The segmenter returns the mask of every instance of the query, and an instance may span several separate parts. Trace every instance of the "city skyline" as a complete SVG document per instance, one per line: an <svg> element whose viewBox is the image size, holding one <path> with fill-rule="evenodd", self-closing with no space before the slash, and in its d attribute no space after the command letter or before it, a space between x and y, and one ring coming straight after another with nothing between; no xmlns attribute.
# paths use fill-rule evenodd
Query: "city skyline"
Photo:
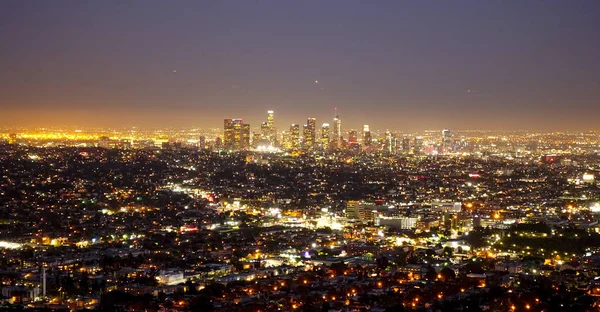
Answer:
<svg viewBox="0 0 600 312"><path fill-rule="evenodd" d="M594 311L600 309L600 127L596 120L600 112L600 1L478 0L445 1L273 0L195 1L185 0L63 1L0 1L0 35L3 45L0 69L0 311L114 311L297 312L340 311L401 312L458 311Z"/></svg>
<svg viewBox="0 0 600 312"><path fill-rule="evenodd" d="M383 2L376 6L362 2L328 2L278 3L263 1L252 3L167 3L151 2L39 3L7 2L0 4L1 33L8 48L0 64L5 69L0 81L2 123L6 126L44 127L55 126L219 127L225 117L242 118L251 122L262 120L263 111L270 109L280 112L281 124L301 123L309 116L331 123L332 108L339 107L346 127L359 130L362 124L378 125L382 129L423 130L432 128L551 131L556 130L598 130L594 118L600 111L600 69L596 57L600 52L600 43L594 39L600 24L600 3L591 1L543 3L539 2L464 1L459 4Z"/></svg>

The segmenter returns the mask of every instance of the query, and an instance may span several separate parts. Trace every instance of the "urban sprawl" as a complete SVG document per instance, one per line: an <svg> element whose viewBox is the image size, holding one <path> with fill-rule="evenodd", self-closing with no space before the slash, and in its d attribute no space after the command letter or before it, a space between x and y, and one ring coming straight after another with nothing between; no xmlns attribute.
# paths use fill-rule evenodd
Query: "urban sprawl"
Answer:
<svg viewBox="0 0 600 312"><path fill-rule="evenodd" d="M559 132L553 133L441 130L420 132L374 131L367 124L358 130L344 129L337 112L332 122L317 126L315 118L308 118L305 125L293 124L281 132L273 111L268 111L265 121L254 129L240 119L225 119L222 129L157 130L131 129L4 129L0 136L0 310L197 311L597 311L600 307L600 132Z"/></svg>

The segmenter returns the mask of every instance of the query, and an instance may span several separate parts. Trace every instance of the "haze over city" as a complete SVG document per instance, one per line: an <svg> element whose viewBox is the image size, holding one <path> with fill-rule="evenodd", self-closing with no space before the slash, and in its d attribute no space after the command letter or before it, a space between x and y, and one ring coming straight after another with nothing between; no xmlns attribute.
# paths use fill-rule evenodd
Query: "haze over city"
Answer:
<svg viewBox="0 0 600 312"><path fill-rule="evenodd" d="M357 1L353 0L91 1L69 0L32 1L0 0L0 265L0 311L297 312L591 312L600 310L600 17L600 0L541 1L501 0Z"/></svg>
<svg viewBox="0 0 600 312"><path fill-rule="evenodd" d="M338 107L345 127L359 129L365 123L375 129L414 130L434 129L553 130L599 130L595 118L600 112L600 42L597 38L600 27L600 1L378 1L244 1L204 2L200 1L56 2L3 1L0 5L0 34L4 46L0 63L0 121L4 126L185 127L221 127L223 118L242 118L254 127L262 121L267 110L276 110L279 128L284 129L291 123L302 123L308 117L316 117L318 123L332 121L334 107Z"/></svg>

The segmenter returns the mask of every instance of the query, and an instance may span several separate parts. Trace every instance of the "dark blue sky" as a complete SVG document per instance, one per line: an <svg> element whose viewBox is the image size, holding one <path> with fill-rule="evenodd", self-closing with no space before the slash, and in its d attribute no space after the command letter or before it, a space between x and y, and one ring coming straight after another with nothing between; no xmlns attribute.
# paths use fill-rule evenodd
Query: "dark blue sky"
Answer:
<svg viewBox="0 0 600 312"><path fill-rule="evenodd" d="M239 117L254 125L263 120L268 109L274 109L281 129L291 122L304 123L307 117L317 117L317 123L330 122L334 107L338 107L345 126L356 127L367 122L374 129L391 128L405 130L449 128L571 130L599 129L597 117L600 113L600 1L487 1L250 1L15 1L0 1L0 104L3 111L0 120L5 125L44 126L68 124L102 126L221 126L224 117Z"/></svg>

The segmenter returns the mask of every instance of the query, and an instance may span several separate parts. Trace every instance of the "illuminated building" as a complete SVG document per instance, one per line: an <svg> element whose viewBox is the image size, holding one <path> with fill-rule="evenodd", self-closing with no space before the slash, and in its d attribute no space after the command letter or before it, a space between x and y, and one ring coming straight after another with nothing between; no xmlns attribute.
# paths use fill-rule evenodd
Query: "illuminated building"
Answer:
<svg viewBox="0 0 600 312"><path fill-rule="evenodd" d="M444 154L448 153L452 151L452 134L450 130L445 129L443 130L442 131L442 140L441 153Z"/></svg>
<svg viewBox="0 0 600 312"><path fill-rule="evenodd" d="M259 133L254 133L256 132L252 133L252 146L256 148L261 141L262 135Z"/></svg>
<svg viewBox="0 0 600 312"><path fill-rule="evenodd" d="M410 139L406 137L402 139L402 151L404 154L408 154L410 151Z"/></svg>
<svg viewBox="0 0 600 312"><path fill-rule="evenodd" d="M293 150L298 150L300 146L300 126L297 124L292 124L290 127L290 148Z"/></svg>
<svg viewBox="0 0 600 312"><path fill-rule="evenodd" d="M363 131L362 136L363 144L366 148L367 147L371 145L372 138L371 133L369 127L369 125L363 125Z"/></svg>
<svg viewBox="0 0 600 312"><path fill-rule="evenodd" d="M422 151L424 140L423 142L423 137L419 136L414 138L414 153L416 154L421 152Z"/></svg>
<svg viewBox="0 0 600 312"><path fill-rule="evenodd" d="M396 144L397 142L395 137L390 131L386 131L385 136L384 148L387 153L394 154L396 153Z"/></svg>
<svg viewBox="0 0 600 312"><path fill-rule="evenodd" d="M414 217L394 216L387 216L383 214L378 214L380 215L375 216L375 220L374 222L375 226L387 226L392 228L401 229L411 229L416 228L416 225L419 219Z"/></svg>
<svg viewBox="0 0 600 312"><path fill-rule="evenodd" d="M380 212L389 210L389 207L376 205L375 203L355 200L350 200L346 202L346 209L345 214L347 219L360 221L365 222L371 222L375 220L375 218Z"/></svg>
<svg viewBox="0 0 600 312"><path fill-rule="evenodd" d="M349 144L357 144L358 142L358 134L356 130L350 130L348 134L349 134L348 141Z"/></svg>
<svg viewBox="0 0 600 312"><path fill-rule="evenodd" d="M289 131L283 131L282 134L282 145L285 150L291 150L292 148L292 143L290 133Z"/></svg>
<svg viewBox="0 0 600 312"><path fill-rule="evenodd" d="M269 128L267 122L262 122L261 125L261 138L268 140L269 140L270 134Z"/></svg>
<svg viewBox="0 0 600 312"><path fill-rule="evenodd" d="M229 118L224 120L224 148L231 150L236 150L247 149L250 145L250 124L244 124L242 119L233 119Z"/></svg>
<svg viewBox="0 0 600 312"><path fill-rule="evenodd" d="M342 139L341 134L341 120L338 115L337 112L337 107L335 110L335 114L333 126L333 136L331 142L332 146L337 149L341 147L341 143Z"/></svg>
<svg viewBox="0 0 600 312"><path fill-rule="evenodd" d="M354 201L348 201L346 204L346 217L349 219L361 219L362 206L360 201L352 200Z"/></svg>
<svg viewBox="0 0 600 312"><path fill-rule="evenodd" d="M218 136L215 140L214 144L214 148L217 150L219 150L223 148L223 143L221 138L219 137Z"/></svg>
<svg viewBox="0 0 600 312"><path fill-rule="evenodd" d="M272 144L276 144L277 140L277 135L275 125L274 114L274 110L270 110L266 112L268 113L267 117L266 127L267 133L267 138Z"/></svg>
<svg viewBox="0 0 600 312"><path fill-rule="evenodd" d="M327 149L329 147L330 141L330 127L328 123L323 123L321 129L321 144L323 149Z"/></svg>
<svg viewBox="0 0 600 312"><path fill-rule="evenodd" d="M303 138L304 136L304 147L308 150L310 150L314 148L316 137L316 131L315 118L307 118L307 123L304 127Z"/></svg>
<svg viewBox="0 0 600 312"><path fill-rule="evenodd" d="M225 148L233 148L234 144L234 123L233 119L229 118L228 118L224 120L224 129L223 144Z"/></svg>
<svg viewBox="0 0 600 312"><path fill-rule="evenodd" d="M241 130L241 140L240 149L246 149L250 147L250 125L248 124L243 124Z"/></svg>

